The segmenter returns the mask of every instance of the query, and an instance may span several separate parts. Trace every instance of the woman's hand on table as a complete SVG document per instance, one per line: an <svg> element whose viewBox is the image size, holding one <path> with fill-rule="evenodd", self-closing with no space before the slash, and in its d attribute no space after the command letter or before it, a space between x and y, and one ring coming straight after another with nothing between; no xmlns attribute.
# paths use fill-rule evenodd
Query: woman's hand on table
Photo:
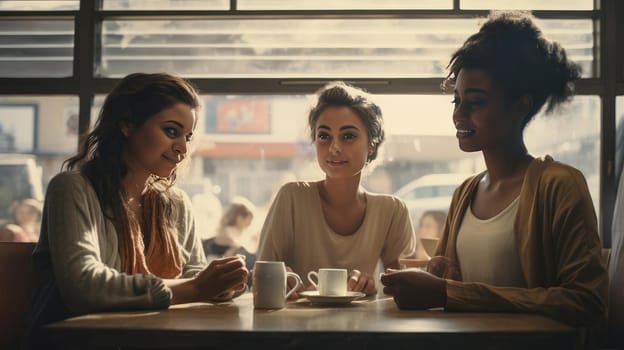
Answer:
<svg viewBox="0 0 624 350"><path fill-rule="evenodd" d="M426 267L426 271L438 277L445 278L443 279L461 280L461 275L459 266L448 258L444 256L433 256L428 262Z"/></svg>
<svg viewBox="0 0 624 350"><path fill-rule="evenodd" d="M348 280L348 286L347 284L348 291L352 291L365 293L367 295L371 295L377 293L374 279L369 275L367 273L363 273L358 270L353 270L349 273Z"/></svg>
<svg viewBox="0 0 624 350"><path fill-rule="evenodd" d="M394 297L395 302L400 309L426 309L440 307L444 307L446 303L446 280L419 269L411 269L401 270L387 269L385 274L382 275L381 282L384 286L383 292Z"/></svg>
<svg viewBox="0 0 624 350"><path fill-rule="evenodd" d="M246 283L249 272L245 266L244 258L239 255L212 260L208 266L198 274L195 278L191 280L198 292L199 300L213 300L218 301L229 300L237 294L239 295L246 290L247 285Z"/></svg>

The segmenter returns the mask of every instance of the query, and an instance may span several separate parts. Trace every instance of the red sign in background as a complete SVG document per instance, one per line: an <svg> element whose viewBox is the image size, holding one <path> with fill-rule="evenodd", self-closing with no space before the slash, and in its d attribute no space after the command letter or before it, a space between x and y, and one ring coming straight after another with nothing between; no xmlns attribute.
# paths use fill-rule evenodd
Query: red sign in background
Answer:
<svg viewBox="0 0 624 350"><path fill-rule="evenodd" d="M219 101L216 110L216 133L270 133L270 101L266 99L246 99L238 100L227 100Z"/></svg>

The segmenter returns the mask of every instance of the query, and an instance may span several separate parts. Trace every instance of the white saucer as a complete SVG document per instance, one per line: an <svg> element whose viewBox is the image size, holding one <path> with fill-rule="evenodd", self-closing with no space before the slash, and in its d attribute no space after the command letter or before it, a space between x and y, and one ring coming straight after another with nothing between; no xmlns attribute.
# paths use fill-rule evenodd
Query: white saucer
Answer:
<svg viewBox="0 0 624 350"><path fill-rule="evenodd" d="M361 292L357 292L349 291L346 295L342 296L329 296L319 295L319 291L305 291L298 294L308 299L313 303L332 304L345 304L365 296L365 294Z"/></svg>

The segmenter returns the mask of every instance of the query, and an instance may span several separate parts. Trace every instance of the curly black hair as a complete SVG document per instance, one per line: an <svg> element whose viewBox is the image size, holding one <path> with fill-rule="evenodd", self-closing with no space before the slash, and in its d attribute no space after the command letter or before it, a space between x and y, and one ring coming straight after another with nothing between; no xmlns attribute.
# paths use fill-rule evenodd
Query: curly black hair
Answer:
<svg viewBox="0 0 624 350"><path fill-rule="evenodd" d="M532 99L533 107L524 119L524 127L547 102L546 113L550 113L555 107L570 99L573 93L574 81L580 78L581 70L579 65L568 60L565 50L556 42L548 40L536 24L529 13L521 11L506 11L504 12L493 12L477 33L470 36L458 50L454 52L447 67L449 72L441 87L446 91L451 90L460 71L462 68L481 69L487 72L499 86L503 88L509 97L513 98L528 94Z"/></svg>

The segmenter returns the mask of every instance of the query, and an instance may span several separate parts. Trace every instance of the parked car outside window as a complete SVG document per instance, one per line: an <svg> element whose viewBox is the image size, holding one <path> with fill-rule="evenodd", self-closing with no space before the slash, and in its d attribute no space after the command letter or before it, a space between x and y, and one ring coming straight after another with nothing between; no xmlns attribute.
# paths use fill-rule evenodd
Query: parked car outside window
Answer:
<svg viewBox="0 0 624 350"><path fill-rule="evenodd" d="M393 194L405 202L410 214L414 227L417 227L421 216L426 211L436 210L447 213L453 193L458 186L465 180L474 174L458 173L440 173L436 174L428 174L411 181L398 190Z"/></svg>

